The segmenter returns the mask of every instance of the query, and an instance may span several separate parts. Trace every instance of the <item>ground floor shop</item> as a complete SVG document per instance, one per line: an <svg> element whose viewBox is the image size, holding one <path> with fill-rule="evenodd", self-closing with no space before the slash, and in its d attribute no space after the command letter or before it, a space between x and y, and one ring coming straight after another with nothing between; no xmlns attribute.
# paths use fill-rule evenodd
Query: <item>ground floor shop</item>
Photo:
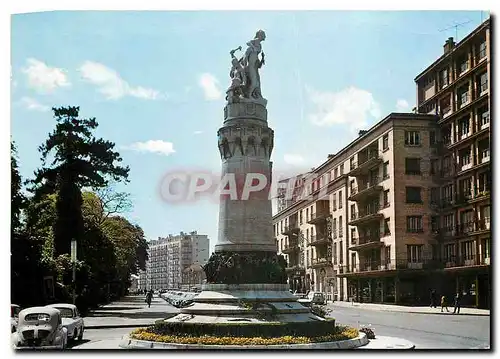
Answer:
<svg viewBox="0 0 500 359"><path fill-rule="evenodd" d="M478 266L476 267L469 267L449 268L437 271L412 271L408 272L402 271L388 271L376 273L358 273L347 277L347 285L348 297L356 302L396 304L401 305L430 305L430 292L435 289L438 299L444 294L451 306L455 292L459 291L462 295L462 307L474 307L482 309L491 309L491 285L490 266Z"/></svg>

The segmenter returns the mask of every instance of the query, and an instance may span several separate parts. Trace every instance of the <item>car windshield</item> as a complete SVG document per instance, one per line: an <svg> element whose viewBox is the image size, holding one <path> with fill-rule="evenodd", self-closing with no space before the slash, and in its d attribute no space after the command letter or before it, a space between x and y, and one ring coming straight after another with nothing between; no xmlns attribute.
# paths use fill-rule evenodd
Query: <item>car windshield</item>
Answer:
<svg viewBox="0 0 500 359"><path fill-rule="evenodd" d="M73 313L72 309L68 308L55 307L60 311L61 315L61 317L66 318L71 318L73 317Z"/></svg>

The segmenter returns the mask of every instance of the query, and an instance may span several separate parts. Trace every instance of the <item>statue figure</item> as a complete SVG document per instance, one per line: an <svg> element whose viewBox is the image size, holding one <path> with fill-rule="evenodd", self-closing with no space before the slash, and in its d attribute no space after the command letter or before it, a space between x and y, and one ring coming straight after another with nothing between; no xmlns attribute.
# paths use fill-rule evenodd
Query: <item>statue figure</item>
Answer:
<svg viewBox="0 0 500 359"><path fill-rule="evenodd" d="M262 47L261 42L265 40L266 36L264 30L258 30L254 39L247 42L247 48L243 57L238 60L234 55L235 52L242 49L241 46L235 49L230 51L232 66L230 72L231 84L226 93L226 100L230 103L237 102L242 98L258 100L259 99L263 100L261 92L259 70L265 63L265 55L262 51ZM262 52L262 59L258 56Z"/></svg>

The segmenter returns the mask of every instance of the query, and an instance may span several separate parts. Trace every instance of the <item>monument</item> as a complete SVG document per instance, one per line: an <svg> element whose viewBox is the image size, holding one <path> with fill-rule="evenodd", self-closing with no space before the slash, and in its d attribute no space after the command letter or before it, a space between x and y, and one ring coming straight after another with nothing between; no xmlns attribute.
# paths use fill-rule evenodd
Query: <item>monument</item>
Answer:
<svg viewBox="0 0 500 359"><path fill-rule="evenodd" d="M266 40L266 33L260 29L248 43L242 58L235 57L236 51L241 51L241 46L231 52L230 86L227 91L223 125L218 131L218 143L222 164L222 177L234 176L238 191L237 198L222 194L220 200L218 240L213 254L204 268L208 280L191 306L182 309L180 314L166 321L171 322L199 323L216 322L244 323L269 321L286 322L325 321L297 302L296 297L289 292L285 270L286 264L284 257L277 254L272 225L272 208L268 193L271 187L272 165L270 159L273 148L274 133L267 123L267 100L262 97L260 71L265 62L261 44ZM262 182L262 190L253 192L245 199L245 189L257 179Z"/></svg>

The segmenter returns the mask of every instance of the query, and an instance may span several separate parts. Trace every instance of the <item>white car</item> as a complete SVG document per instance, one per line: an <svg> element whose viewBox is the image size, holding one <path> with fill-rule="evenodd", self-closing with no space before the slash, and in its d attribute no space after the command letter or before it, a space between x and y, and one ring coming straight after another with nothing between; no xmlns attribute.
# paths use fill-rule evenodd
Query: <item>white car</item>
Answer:
<svg viewBox="0 0 500 359"><path fill-rule="evenodd" d="M67 329L68 335L68 339L81 341L83 339L84 329L84 321L75 305L71 304L63 303L58 304L47 305L60 311L62 319L63 326Z"/></svg>
<svg viewBox="0 0 500 359"><path fill-rule="evenodd" d="M13 347L17 350L44 349L65 349L67 344L67 330L63 326L60 311L54 308L46 307L30 307L19 312L19 322L15 333L11 334L11 339Z"/></svg>
<svg viewBox="0 0 500 359"><path fill-rule="evenodd" d="M18 323L19 317L19 313L21 310L20 306L19 305L11 304L11 333L13 333L16 331Z"/></svg>

